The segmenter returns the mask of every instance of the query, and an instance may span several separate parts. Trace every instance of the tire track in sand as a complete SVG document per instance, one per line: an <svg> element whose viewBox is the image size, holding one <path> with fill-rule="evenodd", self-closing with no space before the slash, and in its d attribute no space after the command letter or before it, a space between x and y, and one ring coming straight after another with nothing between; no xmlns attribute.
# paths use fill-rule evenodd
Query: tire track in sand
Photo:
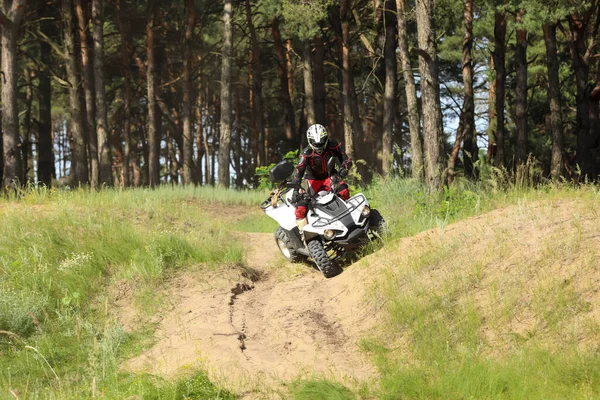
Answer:
<svg viewBox="0 0 600 400"><path fill-rule="evenodd" d="M179 301L173 311L164 317L157 332L155 346L127 363L129 369L148 372L168 377L173 377L194 367L201 367L208 371L211 380L239 393L272 388L303 375L321 374L343 381L361 381L374 377L374 371L358 347L358 342L375 321L374 313L362 304L364 287L361 275L348 271L335 278L327 279L309 266L298 276L282 281L277 279L276 268L291 268L284 264L271 234L239 233L248 250L247 263L253 273L233 276L231 290L206 291L193 284L178 289Z"/></svg>

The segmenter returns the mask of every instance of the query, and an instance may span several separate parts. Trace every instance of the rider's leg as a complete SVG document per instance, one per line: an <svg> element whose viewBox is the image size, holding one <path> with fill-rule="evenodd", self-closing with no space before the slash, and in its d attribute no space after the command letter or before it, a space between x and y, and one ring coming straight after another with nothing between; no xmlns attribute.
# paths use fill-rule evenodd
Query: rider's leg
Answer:
<svg viewBox="0 0 600 400"><path fill-rule="evenodd" d="M300 200L296 205L295 215L296 217L296 223L300 231L301 232L308 222L306 216L307 212L308 202L305 200Z"/></svg>
<svg viewBox="0 0 600 400"><path fill-rule="evenodd" d="M309 190L311 191L311 196L317 195L316 194L320 191L325 191L329 192L331 190L330 185L330 178L327 178L323 180L314 180L308 179L307 182L310 188Z"/></svg>

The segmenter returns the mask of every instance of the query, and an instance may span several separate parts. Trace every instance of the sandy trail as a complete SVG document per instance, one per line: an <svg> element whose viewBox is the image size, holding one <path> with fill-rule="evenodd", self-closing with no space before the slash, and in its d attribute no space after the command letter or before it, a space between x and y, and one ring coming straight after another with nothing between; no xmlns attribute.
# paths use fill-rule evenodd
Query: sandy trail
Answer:
<svg viewBox="0 0 600 400"><path fill-rule="evenodd" d="M599 348L596 328L600 323L600 300L598 262L600 251L598 228L600 209L595 200L561 200L530 203L525 199L518 204L389 243L381 250L348 267L341 275L328 280L308 266L300 267L284 263L271 234L238 234L248 250L247 264L261 278L253 282L236 268L202 280L183 280L181 285L171 285L174 310L161 321L155 347L129 362L129 367L170 377L186 371L186 366L201 367L209 372L211 380L248 398L285 397L285 390L279 390L291 379L316 373L339 381L354 389L364 380L377 379L377 375L359 349L359 340L373 335L375 324L385 323L386 313L381 313L373 307L384 307L389 301L376 286L390 282L413 297L420 289L446 296L448 284L460 284L461 301L474 302L481 316L481 338L486 354L495 358L521 346L523 338L535 336L536 343L561 344L567 336L583 347ZM564 329L544 329L545 303L563 307ZM398 331L392 339L399 352L410 351L410 336ZM430 267L422 266L429 259Z"/></svg>
<svg viewBox="0 0 600 400"><path fill-rule="evenodd" d="M242 237L248 249L247 264L261 276L255 282L243 276L232 277L229 289L208 290L190 282L177 289L178 302L171 313L162 320L156 336L157 341L154 347L128 363L129 368L171 377L195 367L201 367L207 370L211 379L238 393L260 391L275 387L299 376L325 375L347 383L354 383L372 378L375 372L358 348L358 342L375 321L374 314L363 302L364 288L359 278L348 271L333 279L325 279L320 272L311 270L309 266L298 276L281 280L274 268L291 268L284 264L271 234L244 233Z"/></svg>

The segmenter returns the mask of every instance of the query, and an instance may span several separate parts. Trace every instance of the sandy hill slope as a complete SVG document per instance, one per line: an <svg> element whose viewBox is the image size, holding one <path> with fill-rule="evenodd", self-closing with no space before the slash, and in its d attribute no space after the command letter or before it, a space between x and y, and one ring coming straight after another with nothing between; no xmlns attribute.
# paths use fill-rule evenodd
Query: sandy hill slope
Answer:
<svg viewBox="0 0 600 400"><path fill-rule="evenodd" d="M375 372L357 346L362 334L375 323L373 311L363 304L364 287L358 274L345 273L334 279L325 279L322 274L308 266L295 266L285 263L276 246L272 234L244 233L239 236L249 248L247 261L251 273L237 274L234 269L226 279L222 276L211 284L187 277L176 279L178 288L172 292L177 299L174 309L161 322L155 346L135 359L130 360L128 366L134 370L142 370L166 376L172 376L198 366L208 370L212 379L236 391L262 390L304 374L317 373L335 377L340 380L369 379ZM290 269L291 273L281 274L276 269Z"/></svg>
<svg viewBox="0 0 600 400"><path fill-rule="evenodd" d="M382 291L399 293L394 302L413 306L415 313L433 311L447 324L465 324L464 320L447 315L458 310L473 310L479 326L480 355L496 357L520 348L530 342L543 347L558 350L566 344L574 344L583 348L600 348L600 264L600 203L597 198L535 202L523 201L518 205L498 210L436 230L428 231L388 246L376 256ZM400 333L394 337L401 344L409 335ZM389 299L379 299L380 303L390 304ZM435 322L437 317L430 317L427 321Z"/></svg>
<svg viewBox="0 0 600 400"><path fill-rule="evenodd" d="M417 304L426 294L439 293L444 300L449 293L454 301L476 308L481 318L480 336L483 352L493 357L530 340L553 344L567 339L584 346L600 346L600 274L597 267L600 256L600 207L597 201L570 200L562 201L526 202L387 244L383 249L350 266L338 277L327 279L309 267L299 267L284 263L270 234L238 234L249 250L247 262L251 273L240 274L234 268L228 276L209 277L204 280L183 276L173 280L171 288L173 307L162 319L152 348L128 362L127 368L170 377L197 366L207 369L212 379L239 393L261 391L302 375L309 376L314 372L348 383L377 379L377 373L359 347L360 339L387 331L381 327L389 323L387 310L395 295ZM389 339L403 352L410 353L408 334L399 329L390 335Z"/></svg>

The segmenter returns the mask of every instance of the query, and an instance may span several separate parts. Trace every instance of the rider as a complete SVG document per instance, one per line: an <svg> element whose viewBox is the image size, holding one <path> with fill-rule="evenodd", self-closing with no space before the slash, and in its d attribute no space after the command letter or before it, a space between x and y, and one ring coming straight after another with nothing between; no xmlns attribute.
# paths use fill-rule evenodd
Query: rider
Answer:
<svg viewBox="0 0 600 400"><path fill-rule="evenodd" d="M313 193L317 193L322 190L327 191L331 191L331 178L327 169L327 163L331 157L337 157L342 165L339 172L339 176L343 179L347 175L352 163L342 148L341 143L333 139L329 139L328 134L324 126L319 124L315 124L310 126L307 132L308 145L303 151L292 178L292 183L296 184L291 201L296 204L296 222L301 231L307 223L306 216L307 212L308 200L301 196L299 186L303 177L306 177L309 185L312 189ZM337 189L337 194L344 200L349 200L350 194L347 184L341 180Z"/></svg>

